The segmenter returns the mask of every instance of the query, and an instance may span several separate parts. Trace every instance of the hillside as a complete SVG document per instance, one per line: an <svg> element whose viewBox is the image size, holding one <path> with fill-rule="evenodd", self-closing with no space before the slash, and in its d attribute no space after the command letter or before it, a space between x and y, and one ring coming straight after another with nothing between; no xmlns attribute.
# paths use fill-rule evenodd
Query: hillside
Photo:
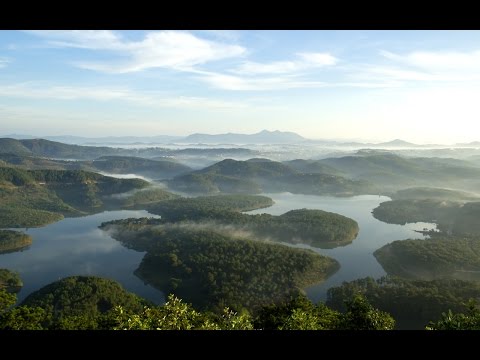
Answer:
<svg viewBox="0 0 480 360"><path fill-rule="evenodd" d="M407 158L392 154L367 154L363 155L359 155L330 158L319 160L319 163L330 166L344 173L348 177L352 179L365 180L369 181L381 187L385 190L397 190L408 187L429 186L459 188L457 189L468 190L478 188L478 180L480 176L480 168L471 163L455 159L441 158Z"/></svg>
<svg viewBox="0 0 480 360"><path fill-rule="evenodd" d="M39 226L60 220L65 216L75 216L100 210L107 206L111 195L148 187L149 183L139 179L119 179L103 176L99 174L78 170L25 170L13 168L0 168L0 201L2 208L0 215L0 227L30 227Z"/></svg>
<svg viewBox="0 0 480 360"><path fill-rule="evenodd" d="M480 281L480 238L477 236L466 237L446 236L437 235L429 239L421 240L407 240L395 241L384 246L374 252L375 257L389 275L393 275L413 279L429 280L445 278L449 278Z"/></svg>
<svg viewBox="0 0 480 360"><path fill-rule="evenodd" d="M89 324L88 320L96 317L109 311L115 306L121 306L131 311L141 311L145 305L149 304L147 301L125 290L118 282L108 279L91 276L72 276L60 280L47 285L29 295L21 304L32 307L42 307L48 316L49 327L55 323L62 323L63 318L75 316L82 318L78 323Z"/></svg>
<svg viewBox="0 0 480 360"><path fill-rule="evenodd" d="M127 150L110 148L111 147L97 147L73 145L56 142L43 139L27 139L19 140L4 138L0 138L0 153L9 153L17 155L26 155L66 159L94 159L106 155L119 155L123 153L129 154Z"/></svg>
<svg viewBox="0 0 480 360"><path fill-rule="evenodd" d="M294 160L282 162L286 165L299 172L307 174L326 174L342 176L345 175L343 172L333 167L319 162L320 161L312 160L296 159Z"/></svg>
<svg viewBox="0 0 480 360"><path fill-rule="evenodd" d="M437 224L437 228L445 234L462 235L480 235L480 224L478 220L480 217L480 202L471 202L445 201L437 200L423 199L421 200L395 200L381 203L378 207L373 210L373 216L378 219L387 223L400 224L419 222L433 222Z"/></svg>
<svg viewBox="0 0 480 360"><path fill-rule="evenodd" d="M272 161L239 161L227 159L208 167L185 175L176 177L168 183L169 187L176 190L191 193L249 193L253 194L263 192L288 192L304 194L349 196L349 195L374 193L375 189L365 181L350 180L339 176L327 174L302 173L283 163Z"/></svg>
<svg viewBox="0 0 480 360"><path fill-rule="evenodd" d="M461 201L467 201L480 200L480 195L462 191L441 188L425 187L415 187L397 191L397 192L391 195L391 198L395 200L418 200L427 199L438 200Z"/></svg>
<svg viewBox="0 0 480 360"><path fill-rule="evenodd" d="M397 329L415 329L422 330L431 321L435 321L441 318L442 313L446 313L450 310L457 312L467 312L467 304L470 299L478 299L480 295L480 283L448 279L428 281L422 280L409 280L387 276L376 280L369 278L360 279L344 283L340 286L329 288L326 305L338 311L345 311L345 302L357 293L363 294L372 305L381 310L391 313L396 320Z"/></svg>

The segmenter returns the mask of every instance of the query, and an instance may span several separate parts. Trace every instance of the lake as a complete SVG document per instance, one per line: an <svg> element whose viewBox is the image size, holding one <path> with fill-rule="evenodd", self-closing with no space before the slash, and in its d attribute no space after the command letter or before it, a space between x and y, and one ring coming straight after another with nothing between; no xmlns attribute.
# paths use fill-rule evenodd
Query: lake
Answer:
<svg viewBox="0 0 480 360"><path fill-rule="evenodd" d="M120 211L109 211L89 216L64 219L58 222L39 228L30 228L24 232L32 236L33 242L29 248L23 251L0 255L0 268L5 268L19 272L24 285L18 295L18 301L21 301L32 292L52 282L68 276L79 275L94 275L117 280L128 290L157 303L163 303L164 299L163 293L144 283L133 274L140 263L145 253L127 249L98 227L102 222L133 217L159 217L144 211L137 211L124 210Z"/></svg>
<svg viewBox="0 0 480 360"><path fill-rule="evenodd" d="M27 250L0 255L0 267L18 271L25 285L18 295L19 301L23 300L27 295L45 285L64 277L76 275L94 275L113 279L118 281L128 290L157 303L164 303L164 294L150 286L146 285L133 274L139 265L145 253L127 249L98 227L102 222L133 217L158 217L145 211L109 211L84 217L70 218L39 228L29 228L25 232L33 237L33 243ZM280 215L290 210L303 208L320 209L337 213L350 217L358 222L360 229L359 235L350 245L330 250L317 249L302 245L296 246L309 248L334 258L340 262L341 269L323 283L306 289L308 297L314 301L324 300L329 287L338 285L344 282L368 276L377 278L386 274L371 253L391 241L412 238L425 238L413 230L434 229L435 224L421 223L402 225L387 224L374 219L370 212L382 202L390 200L390 198L376 195L365 195L345 198L282 193L280 194L261 194L270 197L276 202L272 207L253 211L247 213L265 213Z"/></svg>
<svg viewBox="0 0 480 360"><path fill-rule="evenodd" d="M376 279L387 274L373 256L373 252L384 245L393 241L411 238L424 239L424 235L414 230L437 229L435 224L421 222L403 225L390 224L384 223L374 218L371 213L380 203L391 200L389 197L374 195L364 195L344 198L340 197L304 195L286 193L276 194L260 194L272 198L275 202L273 207L246 212L250 214L268 213L274 215L280 215L290 210L303 208L314 209L319 209L340 214L351 218L358 222L360 230L358 236L351 244L333 249L323 249L313 248L307 245L294 245L298 247L307 248L336 259L341 265L340 270L320 285L315 285L306 289L307 295L313 302L325 301L327 291L330 287L341 285L342 282L370 276Z"/></svg>

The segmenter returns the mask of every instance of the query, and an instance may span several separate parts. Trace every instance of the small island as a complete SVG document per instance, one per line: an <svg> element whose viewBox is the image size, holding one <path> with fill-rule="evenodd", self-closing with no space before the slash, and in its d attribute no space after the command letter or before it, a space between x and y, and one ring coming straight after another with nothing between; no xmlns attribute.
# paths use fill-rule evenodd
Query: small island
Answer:
<svg viewBox="0 0 480 360"><path fill-rule="evenodd" d="M284 300L306 287L323 281L339 269L338 261L311 251L248 238L248 233L229 232L225 229L185 223L159 225L159 219L152 220L132 219L133 223L122 220L102 224L103 229L108 229L113 237L129 247L147 253L135 273L140 278L165 293L173 293L200 308L216 310L229 306L235 309L245 308L254 310L264 305Z"/></svg>
<svg viewBox="0 0 480 360"><path fill-rule="evenodd" d="M0 230L0 254L12 252L21 251L27 249L32 243L32 236L17 231L5 230Z"/></svg>
<svg viewBox="0 0 480 360"><path fill-rule="evenodd" d="M246 195L219 195L191 198L183 198L163 201L148 207L149 212L160 215L164 221L174 223L184 221L199 223L207 223L213 226L228 226L237 230L250 232L254 237L296 244L301 243L320 248L331 248L348 245L357 237L359 230L358 223L352 219L338 214L319 210L300 209L290 211L279 216L270 215L265 213L253 215L241 213L241 212L270 206L274 203L270 198L264 196Z"/></svg>
<svg viewBox="0 0 480 360"><path fill-rule="evenodd" d="M406 278L414 279L431 280L441 278L453 278L467 280L480 280L480 238L476 237L462 237L435 235L433 233L431 239L419 240L407 240L395 241L382 247L374 252L375 257L389 275L394 275Z"/></svg>

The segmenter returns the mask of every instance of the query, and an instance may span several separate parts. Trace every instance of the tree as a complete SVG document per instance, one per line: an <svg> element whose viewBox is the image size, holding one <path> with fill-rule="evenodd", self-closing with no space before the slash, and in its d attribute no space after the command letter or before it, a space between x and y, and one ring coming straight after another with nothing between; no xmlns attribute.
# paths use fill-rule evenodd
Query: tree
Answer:
<svg viewBox="0 0 480 360"><path fill-rule="evenodd" d="M392 330L395 325L395 321L391 315L387 313L374 308L363 295L356 294L354 298L346 303L347 310L342 319L340 328L346 330Z"/></svg>

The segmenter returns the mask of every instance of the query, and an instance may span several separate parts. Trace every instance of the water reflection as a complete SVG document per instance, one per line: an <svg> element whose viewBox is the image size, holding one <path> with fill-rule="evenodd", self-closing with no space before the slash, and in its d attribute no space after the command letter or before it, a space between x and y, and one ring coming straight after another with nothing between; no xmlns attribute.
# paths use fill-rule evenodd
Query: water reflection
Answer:
<svg viewBox="0 0 480 360"><path fill-rule="evenodd" d="M316 302L325 300L328 288L339 285L344 281L348 281L369 276L377 278L387 274L373 256L373 252L384 245L393 241L410 238L415 239L422 239L426 237L414 230L435 229L437 225L429 223L419 223L400 225L383 223L372 216L371 211L382 202L392 200L388 197L375 195L365 195L343 198L324 196L300 195L287 193L271 194L261 194L270 197L276 202L272 207L248 212L250 214L268 213L274 215L280 215L288 211L301 208L318 209L337 213L352 218L358 222L360 230L357 238L349 245L333 249L319 249L300 244L296 247L309 248L319 253L329 256L338 260L341 266L340 270L322 284L312 286L306 289L310 299Z"/></svg>
<svg viewBox="0 0 480 360"><path fill-rule="evenodd" d="M133 274L140 263L145 253L127 249L118 242L110 237L108 233L97 228L104 221L134 217L156 216L144 211L125 211L109 211L84 217L65 219L56 223L40 228L33 228L25 229L26 233L32 236L34 242L27 251L0 255L0 267L18 271L25 285L18 295L19 301L23 300L27 295L43 286L67 276L78 275L95 275L113 279L118 281L128 290L157 303L163 302L164 297L161 292L145 284Z"/></svg>

